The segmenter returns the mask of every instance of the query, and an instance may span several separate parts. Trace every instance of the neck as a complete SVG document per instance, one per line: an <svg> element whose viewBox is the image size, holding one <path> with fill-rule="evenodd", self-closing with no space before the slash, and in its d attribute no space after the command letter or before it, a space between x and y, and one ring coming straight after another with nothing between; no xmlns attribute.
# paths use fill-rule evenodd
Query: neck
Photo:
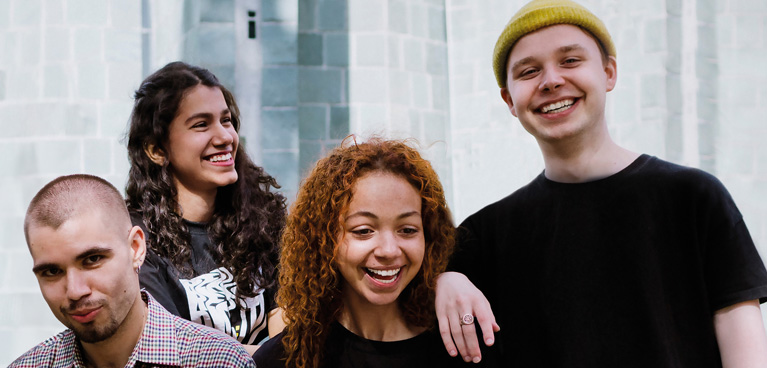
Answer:
<svg viewBox="0 0 767 368"><path fill-rule="evenodd" d="M97 367L123 367L127 364L134 349L143 331L148 311L148 307L141 297L139 292L133 305L115 334L102 341L94 343L89 343L81 342L83 353L83 357L88 366Z"/></svg>
<svg viewBox="0 0 767 368"><path fill-rule="evenodd" d="M348 330L357 335L369 340L380 341L398 341L407 339L416 336L425 330L424 328L408 326L396 302L383 306L372 306L368 305L364 306L345 301L343 310L337 320Z"/></svg>
<svg viewBox="0 0 767 368"><path fill-rule="evenodd" d="M547 142L538 141L543 155L545 166L545 176L549 179L557 182L570 183L578 183L598 180L612 175L622 170L634 161L640 155L617 145L612 139L611 139L605 125L603 129L587 137L574 137L567 140Z"/></svg>
<svg viewBox="0 0 767 368"><path fill-rule="evenodd" d="M182 217L187 220L195 222L207 222L212 217L215 207L215 202L217 191L217 189L203 192L190 191L177 185L178 192L177 197L177 201L181 209Z"/></svg>

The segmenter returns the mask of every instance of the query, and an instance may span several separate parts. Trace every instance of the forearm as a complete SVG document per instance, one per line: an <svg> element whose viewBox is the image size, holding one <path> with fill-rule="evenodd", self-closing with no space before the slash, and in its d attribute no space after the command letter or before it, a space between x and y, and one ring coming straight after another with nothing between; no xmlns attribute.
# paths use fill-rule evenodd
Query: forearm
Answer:
<svg viewBox="0 0 767 368"><path fill-rule="evenodd" d="M757 299L733 305L717 311L714 317L714 325L718 344L724 368L756 368L767 367L767 335L765 331L759 305Z"/></svg>

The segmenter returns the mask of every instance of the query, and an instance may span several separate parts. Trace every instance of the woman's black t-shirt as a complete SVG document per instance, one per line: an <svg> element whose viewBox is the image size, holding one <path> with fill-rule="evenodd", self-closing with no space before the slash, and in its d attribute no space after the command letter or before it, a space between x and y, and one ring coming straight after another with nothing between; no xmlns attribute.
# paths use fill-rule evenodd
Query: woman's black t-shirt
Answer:
<svg viewBox="0 0 767 368"><path fill-rule="evenodd" d="M214 255L216 250L210 239L206 224L184 220L190 235L191 256L190 265L194 275L190 277L181 277L176 267L167 259L156 254L152 249L152 239L147 235L147 256L140 270L140 285L146 290L164 307L175 315L222 331L244 344L258 344L268 336L267 323L267 315L273 306L274 290L261 290L255 297L242 299L238 304L235 298L236 285L231 272L225 268L217 265ZM131 216L133 224L141 227L148 234L140 215L133 213Z"/></svg>

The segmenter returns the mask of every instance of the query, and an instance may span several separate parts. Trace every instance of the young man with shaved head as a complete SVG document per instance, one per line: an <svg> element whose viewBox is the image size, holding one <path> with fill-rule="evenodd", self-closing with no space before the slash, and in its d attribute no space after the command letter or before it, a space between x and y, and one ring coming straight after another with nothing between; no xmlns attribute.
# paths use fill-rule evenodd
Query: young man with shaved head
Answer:
<svg viewBox="0 0 767 368"><path fill-rule="evenodd" d="M35 347L13 362L10 367L141 367L152 366L175 367L255 367L251 358L237 341L215 330L179 318L170 314L147 293L139 289L138 272L146 253L144 235L140 227L132 226L127 209L119 192L103 179L88 175L72 175L57 178L41 189L30 203L24 225L26 240L33 259L33 270L44 298L57 319L68 329Z"/></svg>
<svg viewBox="0 0 767 368"><path fill-rule="evenodd" d="M494 339L501 366L539 367L767 367L767 340L758 304L767 298L767 274L738 209L722 184L710 174L630 151L616 144L609 135L605 118L605 95L616 86L618 72L615 46L603 23L585 8L570 0L534 0L522 8L509 22L498 39L493 56L495 73L503 102L537 142L544 158L545 170L528 185L467 218L459 228L459 247L451 268L466 275L486 297L495 314L459 273L447 273L439 279L437 312L448 351L460 351L467 360L480 358L475 332L472 315L476 316L486 341ZM493 335L495 317L502 330Z"/></svg>

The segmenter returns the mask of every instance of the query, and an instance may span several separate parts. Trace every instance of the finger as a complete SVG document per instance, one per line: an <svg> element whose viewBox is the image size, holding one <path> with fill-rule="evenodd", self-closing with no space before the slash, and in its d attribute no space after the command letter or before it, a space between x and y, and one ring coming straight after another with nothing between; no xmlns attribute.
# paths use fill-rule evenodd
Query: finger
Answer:
<svg viewBox="0 0 767 368"><path fill-rule="evenodd" d="M458 352L456 346L454 345L451 333L451 330L447 316L443 313L438 313L438 322L440 334L444 345L449 355L453 357L457 356Z"/></svg>
<svg viewBox="0 0 767 368"><path fill-rule="evenodd" d="M493 346L495 339L494 332L500 331L500 326L496 322L491 310L489 306L486 308L480 308L476 313L476 319L482 333L482 338L486 346Z"/></svg>
<svg viewBox="0 0 767 368"><path fill-rule="evenodd" d="M479 344L477 337L477 331L474 323L471 324L463 325L461 327L463 334L465 344L466 348L466 355L470 359L463 359L466 361L472 361L477 364L481 359L481 352Z"/></svg>
<svg viewBox="0 0 767 368"><path fill-rule="evenodd" d="M460 323L460 318L458 314L454 314L453 318L449 317L450 323L450 327L452 338L455 343L457 349L459 353L466 362L472 361L472 357L469 354L468 349L465 343L464 334L462 327Z"/></svg>

